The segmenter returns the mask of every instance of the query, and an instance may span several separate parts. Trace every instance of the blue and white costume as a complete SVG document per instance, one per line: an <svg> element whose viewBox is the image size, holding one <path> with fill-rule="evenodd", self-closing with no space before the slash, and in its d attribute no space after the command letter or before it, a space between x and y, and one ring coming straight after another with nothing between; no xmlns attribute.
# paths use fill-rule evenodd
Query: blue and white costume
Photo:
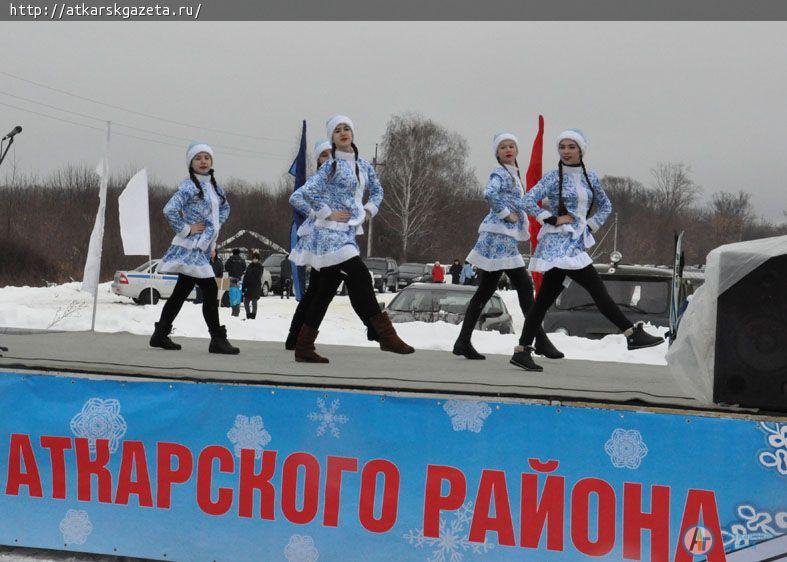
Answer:
<svg viewBox="0 0 787 562"><path fill-rule="evenodd" d="M371 164L360 158L358 162L360 182L355 170L356 161L354 153L336 152L336 171L332 176L333 161L328 159L305 184L293 193L289 200L290 204L300 212L309 217L298 230L300 238L290 254L290 260L299 266L308 265L318 269L339 264L361 254L355 237L363 232L362 224L368 210L372 217L377 214L383 198L383 189ZM349 211L353 214L348 222L331 221L327 218L333 211ZM364 193L368 193L368 201L363 204Z"/></svg>
<svg viewBox="0 0 787 562"><path fill-rule="evenodd" d="M485 192L485 197L491 208L490 212L484 219L479 227L479 238L467 257L467 261L486 271L493 271L513 269L525 266L518 244L529 239L529 235L523 198L524 190L516 166L498 166L491 174ZM518 214L519 220L513 223L504 219L512 213Z"/></svg>
<svg viewBox="0 0 787 562"><path fill-rule="evenodd" d="M203 194L201 199L198 189L189 177L181 182L177 191L166 204L163 212L176 234L172 241L171 245L165 253L157 270L160 273L180 273L197 278L205 278L214 277L214 272L210 262L210 255L215 246L221 225L227 220L230 210L225 194L220 185L214 189L209 175L195 174L201 185ZM198 223L204 223L205 227L204 232L191 234L190 226Z"/></svg>
<svg viewBox="0 0 787 562"><path fill-rule="evenodd" d="M593 263L586 250L596 244L592 234L602 226L611 212L612 206L600 183L597 174L588 170L589 186L580 167L563 166L563 199L567 210L573 219L573 223L556 226L545 224L544 220L557 215L559 192L559 170L549 171L524 197L525 205L528 214L533 216L541 223L536 250L530 261L528 268L530 271L545 272L553 268L579 270ZM593 216L588 219L588 213L592 205L597 209ZM542 201L542 209L536 204Z"/></svg>

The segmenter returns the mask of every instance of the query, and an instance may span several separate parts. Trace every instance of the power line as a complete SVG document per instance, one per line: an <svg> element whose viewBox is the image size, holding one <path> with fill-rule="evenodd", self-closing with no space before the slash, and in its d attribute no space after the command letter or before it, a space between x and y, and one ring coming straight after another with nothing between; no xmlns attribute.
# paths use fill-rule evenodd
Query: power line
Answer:
<svg viewBox="0 0 787 562"><path fill-rule="evenodd" d="M101 122L106 122L107 118L102 118L66 109L28 98L9 93L1 90L0 94L52 109L58 111ZM285 156L271 153L255 151L238 147L215 144L212 146L225 150L244 152L254 155L265 157L270 157L284 160L289 159ZM187 138L171 135L157 131L146 129L114 121L113 124L137 131L169 138L186 142L191 140ZM124 135L133 138L141 138L130 135ZM149 140L152 142L158 142L151 139L140 139L143 140Z"/></svg>
<svg viewBox="0 0 787 562"><path fill-rule="evenodd" d="M105 130L101 128L42 113L3 102L0 102L0 105L21 111L73 125L101 132ZM115 135L148 142L180 148L182 148L182 144L176 144L164 141L137 136L115 131L113 134ZM225 150L224 154L230 155L242 158L253 159L260 159L255 156L244 154L240 154ZM288 160L284 157L274 156L275 159Z"/></svg>
<svg viewBox="0 0 787 562"><path fill-rule="evenodd" d="M89 102L141 116L185 127L231 135L250 139L279 142L286 142L285 139L269 137L256 136L219 129L172 120L162 117L107 103L44 84L15 75L1 70L0 74L43 88Z"/></svg>
<svg viewBox="0 0 787 562"><path fill-rule="evenodd" d="M103 129L61 118L41 113L2 102L0 102L0 105L11 108L45 117L66 123L98 131L102 131Z"/></svg>

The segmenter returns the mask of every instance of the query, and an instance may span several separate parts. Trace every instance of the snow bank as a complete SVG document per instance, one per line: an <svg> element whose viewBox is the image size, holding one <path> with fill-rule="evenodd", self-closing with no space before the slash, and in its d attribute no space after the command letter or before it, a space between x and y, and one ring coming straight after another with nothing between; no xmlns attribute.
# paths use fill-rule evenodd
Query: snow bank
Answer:
<svg viewBox="0 0 787 562"><path fill-rule="evenodd" d="M0 328L23 328L69 330L90 330L92 296L79 290L79 282L50 287L0 287ZM257 319L247 321L242 310L240 317L232 317L229 308L220 308L220 321L226 325L232 341L253 340L281 342L285 340L296 303L295 299L280 299L277 295L260 299ZM625 338L621 335L611 335L599 340L551 334L552 342L571 359L665 365L666 343L654 348L630 352L626 349ZM155 306L134 304L130 299L111 294L109 282L100 285L96 329L102 332L127 332L143 335L151 335L154 322L158 320L164 301ZM321 328L318 343L357 346L377 345L367 341L364 327L353 311L347 297L337 296L331 305ZM452 324L415 322L395 325L403 339L418 349L451 351L460 327ZM502 335L496 332L474 332L473 345L482 353L510 355L517 341L525 319L519 309L515 291L502 291L501 295L513 317L516 334ZM201 306L187 301L175 322L173 336L209 337L201 313ZM378 294L378 301L390 302L395 294ZM649 331L653 333L661 330L650 327Z"/></svg>

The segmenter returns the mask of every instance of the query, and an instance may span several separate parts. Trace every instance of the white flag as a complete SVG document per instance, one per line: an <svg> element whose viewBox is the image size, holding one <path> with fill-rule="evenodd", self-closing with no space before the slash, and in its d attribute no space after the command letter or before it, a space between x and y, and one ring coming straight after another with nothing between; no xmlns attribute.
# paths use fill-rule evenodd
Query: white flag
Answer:
<svg viewBox="0 0 787 562"><path fill-rule="evenodd" d="M81 289L86 292L93 293L97 291L99 280L105 220L106 197L108 182L108 164L106 157L99 164L95 171L100 177L99 206L89 244L88 252L83 275L83 280Z"/></svg>
<svg viewBox="0 0 787 562"><path fill-rule="evenodd" d="M142 169L133 176L119 197L118 204L121 236L125 255L140 255L149 256L151 251L149 216L148 189L148 180L146 170Z"/></svg>

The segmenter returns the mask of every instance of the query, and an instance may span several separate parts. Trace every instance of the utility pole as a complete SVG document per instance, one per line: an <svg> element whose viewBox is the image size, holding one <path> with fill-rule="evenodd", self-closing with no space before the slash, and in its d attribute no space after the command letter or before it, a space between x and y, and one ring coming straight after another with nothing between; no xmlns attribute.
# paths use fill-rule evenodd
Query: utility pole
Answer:
<svg viewBox="0 0 787 562"><path fill-rule="evenodd" d="M373 218L370 216L368 223L367 244L366 253L368 258L372 256L372 250L373 228L372 224ZM383 166L384 164L378 162L378 145L376 142L375 147L375 152L372 163L374 169L376 174L378 165Z"/></svg>

